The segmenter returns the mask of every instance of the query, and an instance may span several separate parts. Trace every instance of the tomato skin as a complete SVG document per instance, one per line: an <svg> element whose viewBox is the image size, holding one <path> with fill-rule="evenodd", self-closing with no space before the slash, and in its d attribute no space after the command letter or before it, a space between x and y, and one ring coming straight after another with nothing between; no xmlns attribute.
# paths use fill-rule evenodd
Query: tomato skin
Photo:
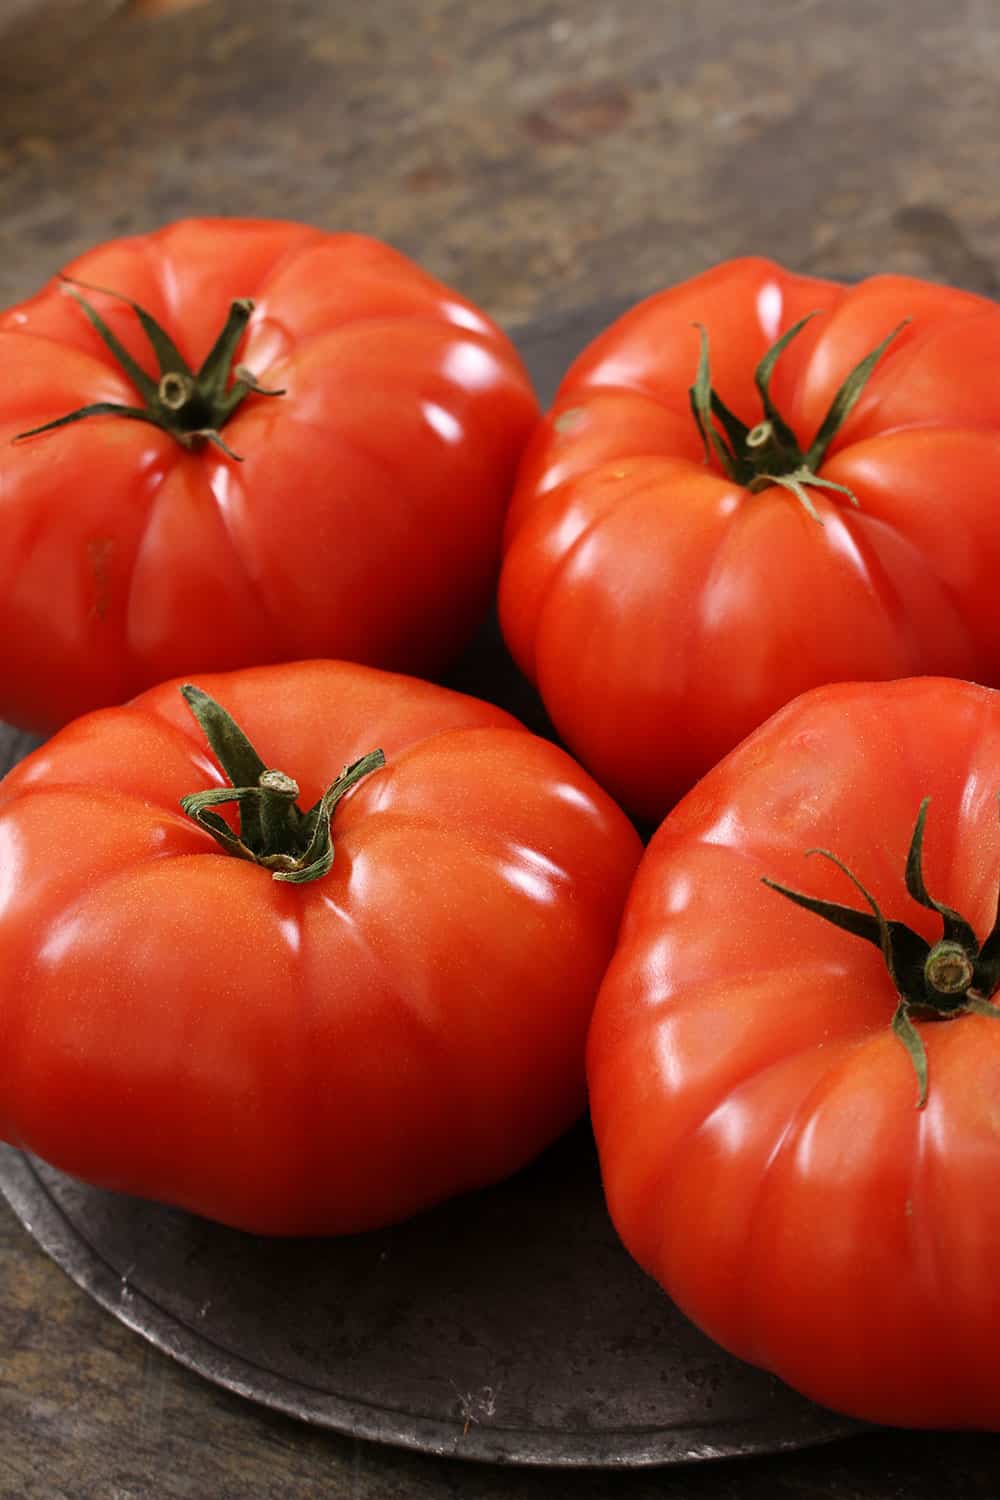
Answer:
<svg viewBox="0 0 1000 1500"><path fill-rule="evenodd" d="M524 455L507 519L499 599L504 638L522 670L536 683L560 736L605 787L637 816L655 822L722 755L786 701L822 682L941 674L1000 684L1000 613L991 603L1000 554L994 509L1000 486L1000 397L991 374L1000 355L1000 311L974 295L901 277L880 276L851 287L794 275L765 260L739 259L646 300L605 331L574 363ZM808 490L822 526L781 486L752 491L708 465L688 403L699 356L699 323L708 332L713 385L747 425L762 417L753 370L776 337L810 312L818 312L779 357L771 384L775 404L803 444L810 443L846 374L906 318L819 468L821 477L851 487L860 505L829 489Z"/></svg>
<svg viewBox="0 0 1000 1500"><path fill-rule="evenodd" d="M229 856L177 807L180 796L224 781L174 683L75 721L14 769L0 786L0 1137L88 1181L181 1206L237 1227L268 1234L328 1234L372 1228L511 1173L556 1137L585 1107L584 1048L589 1016L641 846L625 816L563 751L529 733L501 709L429 684L356 665L316 662L200 677L199 684L232 712L268 763L295 775L307 808L350 761L381 745L388 760L339 802L333 819L334 865L311 885L280 884L267 869Z"/></svg>
<svg viewBox="0 0 1000 1500"><path fill-rule="evenodd" d="M888 684L844 684L815 689L785 707L725 758L668 815L647 849L628 901L618 946L597 1001L587 1050L591 1107L610 1212L627 1248L695 1323L737 1356L769 1369L815 1400L861 1418L904 1426L1000 1427L1000 1298L994 1272L1000 1229L1000 1023L974 1014L918 1024L930 1068L926 1107L918 1109L915 1070L890 1025L898 997L878 949L801 909L761 883L764 876L800 891L860 908L865 904L833 862L803 855L816 848L832 851L863 882L888 918L902 921L933 942L941 937L941 920L908 896L902 874L918 805L930 795L923 864L929 891L970 920L981 943L995 921L1000 870L1000 693L954 680L916 679Z"/></svg>
<svg viewBox="0 0 1000 1500"><path fill-rule="evenodd" d="M67 275L130 296L164 325L194 369L212 346L234 298L251 297L256 305L238 356L262 386L285 389L280 397L248 396L221 432L242 463L207 442L194 452L149 423L104 414L10 445L14 436L97 400L137 405L137 392L59 280L0 316L0 718L45 733L90 708L118 702L171 675L327 655L430 676L457 655L488 607L498 569L502 521L518 457L539 413L526 373L511 343L487 317L402 255L375 240L276 221L198 219L100 246L67 266ZM82 291L134 358L152 374L151 351L130 308L98 292Z"/></svg>

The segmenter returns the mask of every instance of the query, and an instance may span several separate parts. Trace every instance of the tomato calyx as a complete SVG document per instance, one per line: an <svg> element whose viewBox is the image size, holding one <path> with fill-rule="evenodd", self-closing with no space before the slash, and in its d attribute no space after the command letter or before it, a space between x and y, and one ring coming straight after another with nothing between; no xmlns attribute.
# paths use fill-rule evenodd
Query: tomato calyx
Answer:
<svg viewBox="0 0 1000 1500"><path fill-rule="evenodd" d="M112 415L147 422L161 429L190 451L209 440L233 460L242 460L221 438L220 430L250 393L272 397L284 395L284 390L261 387L247 368L233 362L255 304L248 298L233 300L227 320L198 371L192 371L165 329L139 304L117 292L63 276L63 282L108 295L126 303L133 310L149 342L158 365L158 378L151 377L133 358L93 306L72 289L68 291L141 396L144 404L133 406L110 401L96 402L17 435L15 442L72 424L89 416Z"/></svg>
<svg viewBox="0 0 1000 1500"><path fill-rule="evenodd" d="M933 945L901 921L887 920L874 898L849 868L827 849L809 849L807 855L819 854L836 865L848 877L870 907L870 913L804 894L763 876L763 884L834 925L879 947L899 998L891 1026L909 1055L919 1083L918 1109L927 1104L928 1076L926 1050L912 1018L945 1021L970 1012L1000 1020L1000 1007L989 1000L1000 985L1000 900L992 929L980 946L972 926L956 911L933 898L926 888L922 866L924 827L930 798L924 798L919 810L906 861L905 888L915 901L941 916L943 937Z"/></svg>
<svg viewBox="0 0 1000 1500"><path fill-rule="evenodd" d="M328 873L335 859L330 820L337 804L358 781L386 764L383 750L376 749L346 767L311 809L305 813L296 805L300 786L283 771L268 768L237 723L216 700L196 686L185 684L179 691L205 734L218 761L232 785L189 794L180 799L181 808L229 854L270 869L275 880L293 883L308 883ZM231 802L238 802L240 819L239 835L212 807Z"/></svg>
<svg viewBox="0 0 1000 1500"><path fill-rule="evenodd" d="M759 362L754 377L763 407L763 419L751 428L730 410L712 387L707 330L699 323L700 353L695 383L689 390L690 407L704 446L706 464L714 454L726 475L755 493L775 484L790 490L813 520L823 525L805 486L837 491L857 506L857 498L848 487L822 477L817 473L830 445L859 398L881 356L906 323L901 323L850 372L837 392L811 444L805 450L776 407L769 391L775 365L783 351L817 313L811 313L798 321L780 337Z"/></svg>

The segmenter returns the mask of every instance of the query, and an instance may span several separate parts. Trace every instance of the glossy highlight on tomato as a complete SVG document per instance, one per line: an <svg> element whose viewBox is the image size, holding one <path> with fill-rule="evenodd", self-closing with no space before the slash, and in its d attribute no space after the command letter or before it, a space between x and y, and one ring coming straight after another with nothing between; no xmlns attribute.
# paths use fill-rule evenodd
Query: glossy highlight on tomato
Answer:
<svg viewBox="0 0 1000 1500"><path fill-rule="evenodd" d="M585 1107L584 1047L589 1018L641 847L631 823L575 762L496 707L418 680L349 664L317 662L202 675L183 697L176 681L75 721L15 768L0 786L0 1137L94 1184L178 1205L235 1227L268 1234L331 1234L373 1228L514 1172L572 1123ZM232 754L278 798L296 797L300 811L258 805L242 787L242 818L233 812L229 784L189 706L210 717L212 700L244 731ZM330 863L312 832L324 805L329 813Z"/></svg>
<svg viewBox="0 0 1000 1500"><path fill-rule="evenodd" d="M630 812L654 822L733 745L796 694L826 682L943 674L1000 684L1000 612L993 583L1000 568L1000 532L994 522L1000 483L1000 310L972 294L899 276L877 276L850 287L792 273L765 259L728 262L640 303L599 336L571 367L523 459L506 526L499 612L506 640L521 669L536 683L562 740ZM874 356L872 368L829 439L823 427L852 371ZM705 395L707 455L691 395L705 354L713 396ZM756 379L763 358L804 319L769 370L770 415ZM717 444L724 437L739 451L728 473Z"/></svg>
<svg viewBox="0 0 1000 1500"><path fill-rule="evenodd" d="M46 732L88 709L120 701L172 675L324 655L432 676L459 653L489 606L499 561L502 521L520 452L537 419L537 404L520 360L504 334L476 308L395 250L370 238L278 221L200 218L102 245L75 260L34 298L0 315L0 719ZM82 409L90 414L67 425L51 425ZM208 361L204 390L190 383Z"/></svg>
<svg viewBox="0 0 1000 1500"><path fill-rule="evenodd" d="M813 690L786 706L713 769L668 815L647 849L628 901L618 946L597 1002L587 1051L591 1107L610 1212L628 1250L697 1324L735 1355L768 1369L820 1403L868 1420L910 1426L1000 1428L1000 1304L994 1267L1000 1234L1000 1044L998 893L1000 889L1000 692L954 680L914 679L887 684L839 684ZM826 903L849 930L823 916Z"/></svg>

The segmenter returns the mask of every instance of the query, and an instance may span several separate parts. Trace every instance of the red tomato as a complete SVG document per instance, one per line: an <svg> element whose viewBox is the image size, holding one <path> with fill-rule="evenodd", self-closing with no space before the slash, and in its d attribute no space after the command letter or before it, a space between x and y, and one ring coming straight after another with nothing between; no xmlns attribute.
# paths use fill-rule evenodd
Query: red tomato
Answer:
<svg viewBox="0 0 1000 1500"><path fill-rule="evenodd" d="M1000 875L1000 693L950 679L817 688L783 709L710 772L665 820L649 846L629 898L619 945L597 1002L588 1050L591 1106L611 1214L629 1250L693 1320L738 1357L768 1368L814 1399L859 1417L898 1425L1000 1427L1000 1297L995 1273L1000 1224L1000 1009L988 999L1000 980L997 904ZM848 931L764 883L851 909L830 912ZM896 979L885 964L878 913L883 919Z"/></svg>
<svg viewBox="0 0 1000 1500"><path fill-rule="evenodd" d="M249 1231L284 1234L337 1233L380 1225L514 1171L566 1128L585 1106L585 1032L641 845L624 815L562 750L530 734L498 708L435 686L363 667L323 662L202 677L199 685L229 708L265 760L298 781L303 809L321 796L343 764L381 747L386 763L357 782L332 813L333 865L307 884L288 883L289 861L272 847L269 865L230 855L177 805L182 795L230 787L174 683L78 720L25 760L0 785L0 1136L87 1181L179 1205ZM241 817L243 838L257 815L244 796Z"/></svg>
<svg viewBox="0 0 1000 1500"><path fill-rule="evenodd" d="M456 655L488 606L498 567L502 518L518 457L538 412L526 375L508 339L475 308L389 247L364 237L269 221L196 220L104 245L71 263L67 273L88 287L58 281L0 317L0 717L37 730L48 730L89 708L122 700L169 675L315 656L334 656L429 674ZM96 403L99 412L12 445L11 439ZM124 352L124 369L78 300L86 302ZM225 327L227 335L199 385L191 381ZM160 324L145 325L128 297Z"/></svg>
<svg viewBox="0 0 1000 1500"><path fill-rule="evenodd" d="M1000 487L1000 310L973 295L900 277L877 277L850 288L791 274L765 260L740 260L722 266L638 305L600 336L569 370L551 412L526 451L508 518L500 593L501 620L510 651L539 689L561 737L617 798L639 816L654 821L726 751L790 697L821 682L941 673L1000 683L1000 610L995 603L1000 543L995 517ZM855 405L829 443L821 428L843 382L905 320L880 356ZM701 324L717 403L708 465L689 395L699 372ZM754 376L767 349L810 313L817 313L784 346L771 371L768 409ZM720 401L732 417L730 478L717 450L725 431Z"/></svg>

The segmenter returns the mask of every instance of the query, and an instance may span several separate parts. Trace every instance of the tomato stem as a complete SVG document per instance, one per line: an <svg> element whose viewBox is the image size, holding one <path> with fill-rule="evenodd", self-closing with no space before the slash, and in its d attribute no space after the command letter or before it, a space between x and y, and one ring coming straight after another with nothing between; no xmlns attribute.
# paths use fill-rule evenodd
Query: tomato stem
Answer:
<svg viewBox="0 0 1000 1500"><path fill-rule="evenodd" d="M94 307L75 291L69 292L142 399L142 406L103 401L90 404L15 436L16 442L98 415L112 415L147 422L166 432L187 449L194 449L208 440L234 460L241 461L220 435L220 430L250 393L271 397L283 395L285 391L261 386L249 370L233 363L255 304L249 298L234 299L223 327L197 373L191 370L169 335L155 319L137 303L115 291L62 276L69 287L80 287L122 300L134 311L158 363L158 378L151 377L130 354Z"/></svg>
<svg viewBox="0 0 1000 1500"><path fill-rule="evenodd" d="M779 356L817 313L811 313L794 324L770 347L756 368L755 380L764 416L752 429L727 407L711 384L708 335L703 325L695 324L700 333L700 352L695 381L689 392L690 407L705 449L705 461L710 463L713 453L725 474L755 493L777 484L792 492L812 519L823 525L805 486L837 491L857 506L857 498L849 488L819 476L818 471L830 445L859 398L881 356L906 323L901 323L850 372L838 391L808 450L803 450L797 438L776 407L770 393L770 382Z"/></svg>
<svg viewBox="0 0 1000 1500"><path fill-rule="evenodd" d="M922 799L906 859L905 888L914 901L935 912L942 919L943 937L933 945L904 923L886 919L874 897L836 856L824 848L805 851L830 860L849 878L870 908L870 913L800 893L765 877L763 883L808 911L879 947L899 998L891 1026L908 1053L918 1079L918 1109L926 1104L928 1084L926 1051L912 1014L931 1020L945 1020L971 1013L1000 1019L1000 1008L989 1000L1000 985L1000 892L993 928L980 946L972 927L958 912L931 897L923 876L923 838L930 797Z"/></svg>
<svg viewBox="0 0 1000 1500"><path fill-rule="evenodd" d="M269 868L275 880L296 883L308 883L326 874L334 863L331 818L339 801L362 778L385 765L384 751L376 749L346 767L307 813L296 804L300 791L297 781L282 771L267 767L237 723L219 703L198 687L188 684L179 689L204 733L231 786L189 794L179 799L182 809L230 855ZM240 822L239 834L212 808L232 801L238 803Z"/></svg>

